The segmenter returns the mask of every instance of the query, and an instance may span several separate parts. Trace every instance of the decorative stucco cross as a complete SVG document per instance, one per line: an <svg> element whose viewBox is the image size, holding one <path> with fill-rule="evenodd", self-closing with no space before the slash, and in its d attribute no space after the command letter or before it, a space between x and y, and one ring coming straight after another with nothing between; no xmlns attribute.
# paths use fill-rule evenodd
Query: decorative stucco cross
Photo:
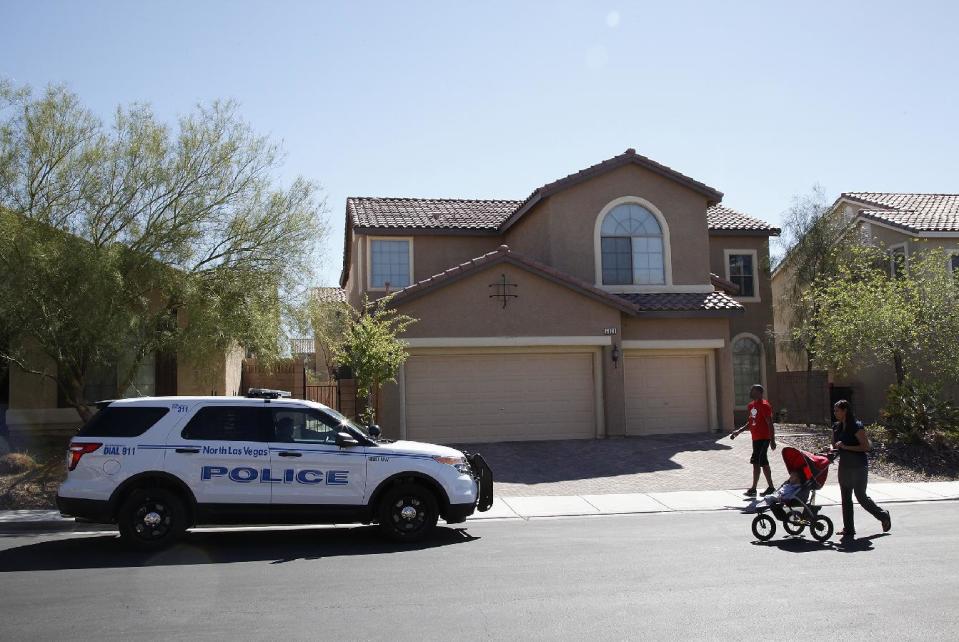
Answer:
<svg viewBox="0 0 959 642"><path fill-rule="evenodd" d="M488 296L492 299L496 298L501 299L503 308L505 309L510 298L518 298L517 294L510 293L509 288L516 288L519 286L514 283L509 283L505 274L502 274L500 280L489 285L490 288L494 288L494 293Z"/></svg>

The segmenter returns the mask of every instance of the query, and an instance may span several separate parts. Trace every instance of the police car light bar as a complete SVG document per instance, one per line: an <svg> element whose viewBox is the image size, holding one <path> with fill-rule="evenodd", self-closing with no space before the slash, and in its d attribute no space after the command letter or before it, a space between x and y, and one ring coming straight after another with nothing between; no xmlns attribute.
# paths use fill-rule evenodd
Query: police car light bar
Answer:
<svg viewBox="0 0 959 642"><path fill-rule="evenodd" d="M291 392L279 390L260 388L252 388L247 391L246 396L248 398L274 399L283 398L291 398Z"/></svg>

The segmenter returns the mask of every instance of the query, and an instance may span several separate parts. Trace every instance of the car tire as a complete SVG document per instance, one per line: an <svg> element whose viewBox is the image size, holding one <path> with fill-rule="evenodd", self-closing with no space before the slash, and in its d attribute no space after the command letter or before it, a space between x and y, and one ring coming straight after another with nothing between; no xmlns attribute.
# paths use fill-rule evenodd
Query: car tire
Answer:
<svg viewBox="0 0 959 642"><path fill-rule="evenodd" d="M117 517L118 526L122 540L129 546L135 549L145 551L159 550L175 543L187 528L187 516L185 502L176 494L164 488L145 488L132 491L121 504Z"/></svg>
<svg viewBox="0 0 959 642"><path fill-rule="evenodd" d="M406 483L387 490L379 502L377 513L378 521L381 531L388 537L396 541L409 542L419 541L425 537L435 528L439 515L438 502L433 492L421 484Z"/></svg>

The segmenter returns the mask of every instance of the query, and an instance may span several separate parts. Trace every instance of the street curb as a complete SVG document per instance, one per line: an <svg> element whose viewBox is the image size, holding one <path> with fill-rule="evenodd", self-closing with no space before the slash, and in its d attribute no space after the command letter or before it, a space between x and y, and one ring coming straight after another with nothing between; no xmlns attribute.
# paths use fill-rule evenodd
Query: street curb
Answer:
<svg viewBox="0 0 959 642"><path fill-rule="evenodd" d="M116 531L116 525L79 522L71 518L61 517L46 519L29 518L29 513L48 513L54 511L0 511L0 535L6 535L26 533L70 533ZM506 521L522 520L527 521L562 518L623 516L628 515L657 515L677 513L727 512L731 511L742 512L745 507L731 506L712 508L684 509L674 509L664 506L663 510L649 511L602 512L583 514L561 514L526 516L520 515L489 518L478 518L470 520L466 523ZM923 499L887 499L882 504L923 504L945 502L959 502L959 497L944 497ZM20 520L9 519L3 514L9 512L24 513L27 518ZM244 525L203 525L202 529L234 527L244 528ZM331 526L328 524L299 524L301 528L324 526ZM821 504L826 507L836 507L840 505L839 504ZM259 525L265 528L270 526Z"/></svg>

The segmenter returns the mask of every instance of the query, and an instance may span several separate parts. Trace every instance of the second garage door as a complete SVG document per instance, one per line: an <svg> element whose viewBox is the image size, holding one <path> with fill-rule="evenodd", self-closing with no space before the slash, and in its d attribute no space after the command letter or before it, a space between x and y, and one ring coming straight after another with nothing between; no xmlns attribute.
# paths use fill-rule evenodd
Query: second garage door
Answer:
<svg viewBox="0 0 959 642"><path fill-rule="evenodd" d="M625 373L627 433L631 435L671 433L704 432L709 429L707 362L708 358L704 353L659 355L627 352L625 360Z"/></svg>
<svg viewBox="0 0 959 642"><path fill-rule="evenodd" d="M536 353L492 352L488 354L413 354L405 365L406 422L408 439L438 443L585 438L593 438L597 434L592 352Z"/></svg>

